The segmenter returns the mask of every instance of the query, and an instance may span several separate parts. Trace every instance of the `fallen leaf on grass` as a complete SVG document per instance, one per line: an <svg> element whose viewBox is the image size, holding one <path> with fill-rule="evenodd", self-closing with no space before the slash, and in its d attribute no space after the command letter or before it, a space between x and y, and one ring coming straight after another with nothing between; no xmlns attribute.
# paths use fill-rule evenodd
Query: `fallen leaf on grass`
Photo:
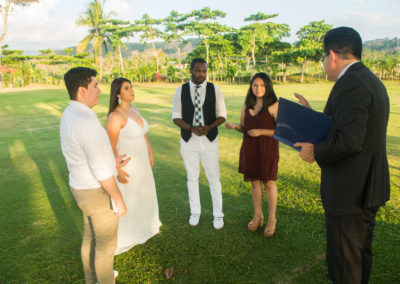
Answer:
<svg viewBox="0 0 400 284"><path fill-rule="evenodd" d="M165 273L167 280L171 278L173 274L174 268L172 267L168 268L165 270Z"/></svg>

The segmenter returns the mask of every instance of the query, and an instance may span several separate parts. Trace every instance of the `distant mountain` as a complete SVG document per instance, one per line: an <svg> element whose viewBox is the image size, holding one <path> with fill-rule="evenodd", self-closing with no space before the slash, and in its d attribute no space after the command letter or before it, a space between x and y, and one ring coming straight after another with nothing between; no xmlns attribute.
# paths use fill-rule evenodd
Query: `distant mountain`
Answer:
<svg viewBox="0 0 400 284"><path fill-rule="evenodd" d="M137 51L142 52L153 47L151 43L143 44L145 43L133 43L127 42L123 44L125 44L126 48L121 48L122 56L125 57L129 57L133 51ZM175 42L170 43L166 42L155 42L155 48L160 49L169 57L177 57L177 51ZM184 57L185 54L189 53L199 45L201 40L199 39L189 39L180 44L181 51L181 55ZM41 53L38 51L35 52L31 51L24 51L24 54L34 55L38 55ZM66 55L65 51L60 49L61 50L53 50L54 54ZM74 55L76 52L76 47L69 47L73 49L70 55ZM91 43L88 48L88 52L93 52L93 48ZM103 56L106 52L103 48Z"/></svg>
<svg viewBox="0 0 400 284"><path fill-rule="evenodd" d="M392 53L396 51L400 51L400 38L395 37L397 38L390 39L386 38L367 41L363 44L364 47L369 49L372 50L384 51L385 52Z"/></svg>
<svg viewBox="0 0 400 284"><path fill-rule="evenodd" d="M363 47L370 50L374 50L388 52L386 53L400 52L400 38L395 38L391 39L385 38L383 39L379 39L367 41L363 43ZM129 57L133 51L137 51L142 52L153 47L151 43L143 44L145 43L132 43L128 42L124 44L127 48L121 49L123 57ZM160 42L155 42L155 48L160 49L169 57L177 57L176 43ZM188 53L189 53L199 45L201 41L200 39L189 39L184 42L180 44L181 52L183 58ZM25 50L24 53L26 55L38 55L41 53L39 51L31 50ZM66 54L64 50L54 50L54 54ZM70 47L74 50L70 53L72 55L76 53L76 47ZM92 47L90 44L88 52L94 52ZM104 49L103 51L104 55L105 53Z"/></svg>
<svg viewBox="0 0 400 284"><path fill-rule="evenodd" d="M126 49L122 50L122 55L125 57L130 55L132 51L137 51L142 52L153 47L151 43L144 44L142 43L125 43ZM166 42L155 42L155 48L157 49L161 49L167 56L172 57L176 57L177 55L176 53L177 51L175 42L170 43ZM180 44L181 52L182 54L191 52L194 49L200 44L200 39L189 39L184 42Z"/></svg>

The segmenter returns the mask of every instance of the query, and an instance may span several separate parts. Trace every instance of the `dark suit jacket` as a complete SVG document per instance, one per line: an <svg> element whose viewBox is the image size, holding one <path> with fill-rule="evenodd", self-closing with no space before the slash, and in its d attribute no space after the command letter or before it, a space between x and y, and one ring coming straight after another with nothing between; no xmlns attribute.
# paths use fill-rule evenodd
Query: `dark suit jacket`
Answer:
<svg viewBox="0 0 400 284"><path fill-rule="evenodd" d="M315 158L321 169L321 199L326 213L330 215L348 215L360 213L365 208L383 206L390 196L390 186L388 165L386 149L386 135L390 106L386 89L380 80L367 68L360 62L352 65L341 78L337 80L331 92L324 110L324 113L332 117L332 122L328 137L324 142L315 145L314 152Z"/></svg>

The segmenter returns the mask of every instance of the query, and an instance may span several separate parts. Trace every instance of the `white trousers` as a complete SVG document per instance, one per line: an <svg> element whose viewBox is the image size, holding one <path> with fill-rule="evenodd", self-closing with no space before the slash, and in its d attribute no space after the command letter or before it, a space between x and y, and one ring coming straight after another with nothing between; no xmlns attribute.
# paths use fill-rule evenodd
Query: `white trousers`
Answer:
<svg viewBox="0 0 400 284"><path fill-rule="evenodd" d="M219 167L219 157L218 138L211 142L204 136L199 137L192 133L192 136L188 142L186 142L181 138L181 153L186 170L187 176L187 184L191 214L201 214L201 210L199 190L200 161L201 162L209 184L213 207L213 217L223 217L224 215L222 211L222 198L220 178Z"/></svg>

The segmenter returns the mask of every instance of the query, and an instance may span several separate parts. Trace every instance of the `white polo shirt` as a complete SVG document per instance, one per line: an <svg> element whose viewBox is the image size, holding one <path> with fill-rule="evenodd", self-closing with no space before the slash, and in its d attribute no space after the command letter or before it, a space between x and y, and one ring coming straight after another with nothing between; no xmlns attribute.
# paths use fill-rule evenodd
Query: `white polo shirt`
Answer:
<svg viewBox="0 0 400 284"><path fill-rule="evenodd" d="M69 172L69 185L75 189L80 190L97 188L102 187L98 181L105 180L116 174L115 160L108 136L105 130L101 125L94 111L84 104L72 100L63 113L60 124L60 132L61 148L67 164Z"/></svg>

